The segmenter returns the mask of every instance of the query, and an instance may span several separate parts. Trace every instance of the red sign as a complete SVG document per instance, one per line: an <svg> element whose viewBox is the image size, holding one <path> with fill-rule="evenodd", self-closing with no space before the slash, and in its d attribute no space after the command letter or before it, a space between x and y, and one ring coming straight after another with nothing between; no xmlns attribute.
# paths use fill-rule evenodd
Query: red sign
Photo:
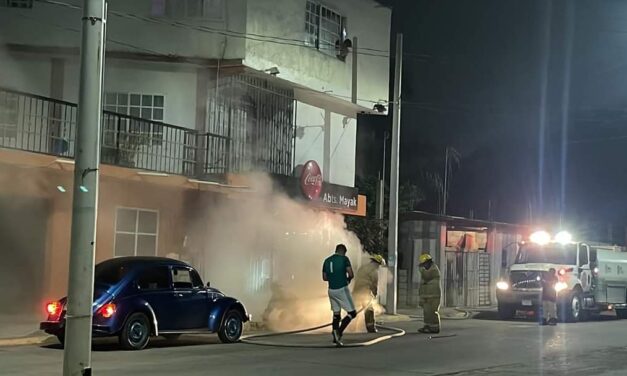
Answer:
<svg viewBox="0 0 627 376"><path fill-rule="evenodd" d="M322 172L318 164L315 161L311 160L304 164L300 180L301 186L301 190L305 197L311 200L315 200L319 198L322 191L323 179Z"/></svg>

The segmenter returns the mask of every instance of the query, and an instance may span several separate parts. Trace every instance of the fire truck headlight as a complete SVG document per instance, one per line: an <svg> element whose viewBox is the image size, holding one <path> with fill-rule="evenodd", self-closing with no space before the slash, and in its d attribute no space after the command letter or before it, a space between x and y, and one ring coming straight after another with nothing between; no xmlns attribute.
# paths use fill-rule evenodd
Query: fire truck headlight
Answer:
<svg viewBox="0 0 627 376"><path fill-rule="evenodd" d="M555 289L557 293L558 293L568 288L568 287L567 283L560 281L555 284Z"/></svg>
<svg viewBox="0 0 627 376"><path fill-rule="evenodd" d="M497 281L496 287L500 290L508 290L509 288L509 284L507 282L503 281L499 281L498 283Z"/></svg>
<svg viewBox="0 0 627 376"><path fill-rule="evenodd" d="M536 231L530 235L530 239L529 240L534 243L541 245L545 245L549 243L551 241L551 237L549 233L545 231Z"/></svg>
<svg viewBox="0 0 627 376"><path fill-rule="evenodd" d="M573 238L571 234L567 231L559 231L555 236L555 241L561 244L566 244L571 243Z"/></svg>

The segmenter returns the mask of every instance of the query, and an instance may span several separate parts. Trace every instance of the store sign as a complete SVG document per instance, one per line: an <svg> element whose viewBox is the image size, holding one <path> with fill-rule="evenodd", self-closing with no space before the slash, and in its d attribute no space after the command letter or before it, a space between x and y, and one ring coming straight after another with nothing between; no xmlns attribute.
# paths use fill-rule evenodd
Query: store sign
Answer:
<svg viewBox="0 0 627 376"><path fill-rule="evenodd" d="M300 182L301 190L303 194L307 199L312 200L317 200L320 196L322 191L323 183L323 179L322 172L317 162L311 160L306 162L303 168L301 175Z"/></svg>
<svg viewBox="0 0 627 376"><path fill-rule="evenodd" d="M358 190L355 188L331 184L324 184L321 196L319 201L325 206L328 207L353 211L358 211Z"/></svg>
<svg viewBox="0 0 627 376"><path fill-rule="evenodd" d="M322 207L352 211L358 211L358 191L356 188L327 183L323 182L322 172L317 162L310 160L303 167L300 178L300 190L303 196L313 204Z"/></svg>

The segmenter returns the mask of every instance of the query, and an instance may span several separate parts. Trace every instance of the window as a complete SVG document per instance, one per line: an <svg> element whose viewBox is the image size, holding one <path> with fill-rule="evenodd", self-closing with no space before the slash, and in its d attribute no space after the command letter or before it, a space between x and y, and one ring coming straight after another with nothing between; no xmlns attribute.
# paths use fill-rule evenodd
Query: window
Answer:
<svg viewBox="0 0 627 376"><path fill-rule="evenodd" d="M191 270L191 277L192 283L194 288L203 288L204 286L203 282L201 278L196 270Z"/></svg>
<svg viewBox="0 0 627 376"><path fill-rule="evenodd" d="M310 45L329 55L336 56L336 42L342 42L346 37L346 18L337 12L325 6L312 1L306 1L305 27L306 37L305 42Z"/></svg>
<svg viewBox="0 0 627 376"><path fill-rule="evenodd" d="M163 122L164 118L164 103L165 99L163 95L128 93L118 93L112 92L105 94L104 106L104 110L147 120ZM147 132L151 135L152 143L157 145L160 144L163 138L163 128L161 124L151 124L142 125L139 131L142 133Z"/></svg>
<svg viewBox="0 0 627 376"><path fill-rule="evenodd" d="M152 290L167 289L170 287L169 278L168 268L164 266L157 266L155 267L150 267L142 271L137 281L137 285L139 289L144 290Z"/></svg>
<svg viewBox="0 0 627 376"><path fill-rule="evenodd" d="M122 256L153 256L157 254L158 216L158 212L149 210L126 208L118 208L116 212L115 235L114 255L117 257Z"/></svg>
<svg viewBox="0 0 627 376"><path fill-rule="evenodd" d="M95 267L95 271L94 276L95 283L107 285L114 285L120 282L128 272L128 268L122 265L115 264L109 263L100 264Z"/></svg>
<svg viewBox="0 0 627 376"><path fill-rule="evenodd" d="M588 264L588 248L589 247L581 245L579 251L579 265L580 267Z"/></svg>
<svg viewBox="0 0 627 376"><path fill-rule="evenodd" d="M151 16L166 17L177 19L199 19L216 21L220 21L224 19L225 4L225 0L152 0Z"/></svg>
<svg viewBox="0 0 627 376"><path fill-rule="evenodd" d="M0 0L0 6L2 7L17 8L25 9L29 9L33 7L33 0Z"/></svg>
<svg viewBox="0 0 627 376"><path fill-rule="evenodd" d="M172 268L172 278L173 284L175 288L192 288L193 286L191 275L189 270L184 268Z"/></svg>
<svg viewBox="0 0 627 376"><path fill-rule="evenodd" d="M162 122L164 119L164 96L160 95L129 93L107 93L105 96L104 110L131 116L133 117Z"/></svg>

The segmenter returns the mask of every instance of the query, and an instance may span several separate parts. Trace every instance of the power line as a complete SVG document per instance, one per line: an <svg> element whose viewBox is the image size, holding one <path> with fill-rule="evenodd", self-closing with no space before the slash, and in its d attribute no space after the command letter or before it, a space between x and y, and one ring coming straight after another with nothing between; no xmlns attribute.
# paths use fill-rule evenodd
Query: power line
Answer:
<svg viewBox="0 0 627 376"><path fill-rule="evenodd" d="M207 26L193 25L183 22L172 20L168 20L117 11L113 10L107 11L113 15L122 18L137 20L145 22L213 34L254 41L283 45L299 47L310 49L315 48L298 39L252 33L247 33L226 29L220 29L212 28ZM386 58L390 58L389 51L365 47L359 47L357 53L359 55ZM77 10L82 9L76 5L55 0L37 0L35 1ZM422 61L433 58L431 55L423 54L408 53L403 55L411 59ZM318 50L331 50L335 51L336 47L320 47L319 45Z"/></svg>

